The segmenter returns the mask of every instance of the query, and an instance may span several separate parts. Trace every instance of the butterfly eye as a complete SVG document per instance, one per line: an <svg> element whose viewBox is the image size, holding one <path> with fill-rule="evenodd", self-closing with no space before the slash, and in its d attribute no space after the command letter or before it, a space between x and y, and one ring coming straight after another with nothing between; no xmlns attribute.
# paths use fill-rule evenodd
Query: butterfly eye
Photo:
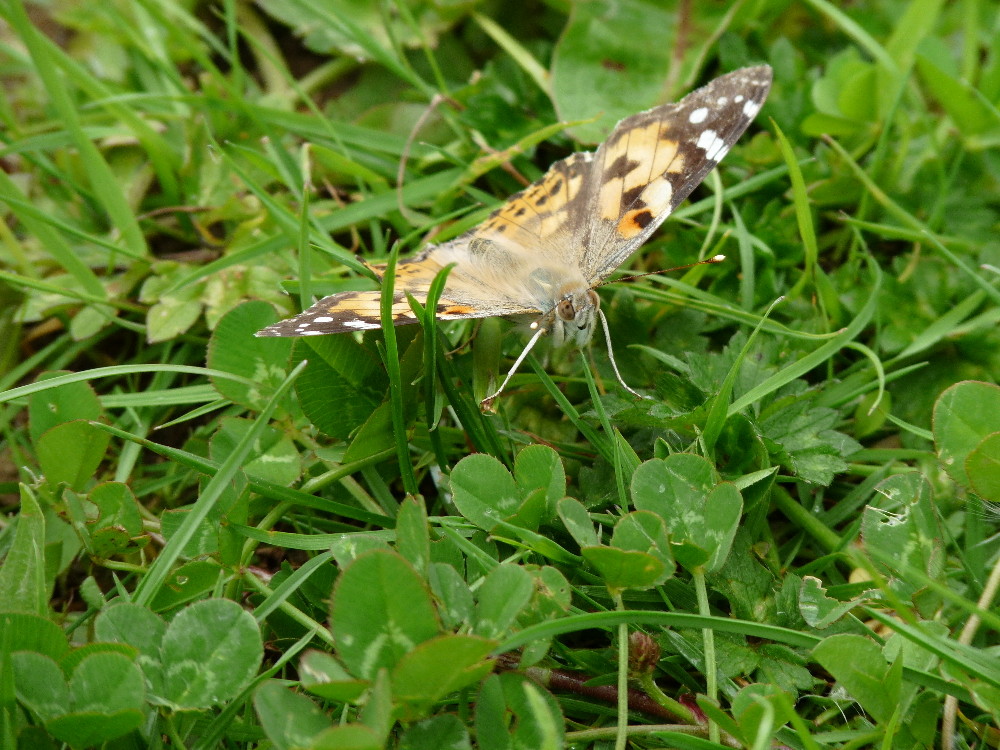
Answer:
<svg viewBox="0 0 1000 750"><path fill-rule="evenodd" d="M576 312L570 299L563 299L556 305L556 312L559 318L565 321L573 321L576 315Z"/></svg>

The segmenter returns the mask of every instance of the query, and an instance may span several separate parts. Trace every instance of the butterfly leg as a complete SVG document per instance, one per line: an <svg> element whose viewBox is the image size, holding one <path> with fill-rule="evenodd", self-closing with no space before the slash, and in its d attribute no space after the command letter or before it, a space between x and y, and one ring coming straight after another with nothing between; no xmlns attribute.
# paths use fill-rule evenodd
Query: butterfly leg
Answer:
<svg viewBox="0 0 1000 750"><path fill-rule="evenodd" d="M623 379L620 373L614 356L609 328L605 315L601 309L597 307L597 312L600 318L606 341L607 348L611 364L616 377L621 386L627 391L640 399L655 400L651 397L642 395L629 386Z"/></svg>
<svg viewBox="0 0 1000 750"><path fill-rule="evenodd" d="M493 402L502 392L523 361L542 335L546 333L548 329L543 326L539 326L537 331L531 338L521 353L516 360L498 389L492 394L483 399L480 403L480 406L483 411L492 411L492 406Z"/></svg>

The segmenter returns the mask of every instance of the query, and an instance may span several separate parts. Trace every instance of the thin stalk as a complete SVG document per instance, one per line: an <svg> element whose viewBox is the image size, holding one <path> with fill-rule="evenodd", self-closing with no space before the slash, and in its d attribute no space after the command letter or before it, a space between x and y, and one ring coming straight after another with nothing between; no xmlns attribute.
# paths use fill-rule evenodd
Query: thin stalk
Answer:
<svg viewBox="0 0 1000 750"><path fill-rule="evenodd" d="M714 643L714 631L710 628L702 628L706 684L706 695L710 702L717 702L718 691L716 657ZM696 593L700 615L707 617L710 613L704 569L697 568L691 571ZM716 743L720 742L720 731L718 726L710 717L708 722L709 740Z"/></svg>

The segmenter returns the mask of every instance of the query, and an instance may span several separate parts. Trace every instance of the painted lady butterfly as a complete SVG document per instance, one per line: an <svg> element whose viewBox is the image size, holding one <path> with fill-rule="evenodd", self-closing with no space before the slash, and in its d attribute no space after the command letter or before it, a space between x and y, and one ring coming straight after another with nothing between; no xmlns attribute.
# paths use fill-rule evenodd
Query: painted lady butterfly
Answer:
<svg viewBox="0 0 1000 750"><path fill-rule="evenodd" d="M767 65L737 70L716 79L675 103L665 104L621 120L597 151L576 153L552 165L542 178L510 198L480 225L453 240L427 249L397 264L392 314L396 326L417 322L405 294L424 303L432 280L446 266L454 263L435 312L440 320L522 315L535 315L534 334L498 390L482 402L486 406L500 393L528 352L543 334L550 334L555 345L589 343L599 318L610 346L607 325L594 288L630 257L721 160L759 112L771 87L772 71ZM324 298L299 315L262 329L257 336L309 336L380 328L380 291L344 291ZM611 356L616 376L626 389L638 396L622 379ZM371 266L380 277L385 266Z"/></svg>

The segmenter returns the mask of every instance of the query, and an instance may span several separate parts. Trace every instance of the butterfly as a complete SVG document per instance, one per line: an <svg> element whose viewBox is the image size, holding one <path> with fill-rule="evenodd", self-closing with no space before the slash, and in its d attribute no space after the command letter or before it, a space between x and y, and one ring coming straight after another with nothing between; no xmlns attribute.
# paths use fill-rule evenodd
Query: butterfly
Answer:
<svg viewBox="0 0 1000 750"><path fill-rule="evenodd" d="M771 67L765 65L735 70L692 92L676 103L664 104L621 120L596 151L575 153L551 166L543 177L509 199L479 225L449 242L429 246L417 255L397 263L391 313L394 326L418 322L406 294L424 304L432 281L442 269L453 264L434 312L441 321L502 316L534 316L533 334L498 390L482 401L485 409L498 396L540 336L549 335L555 345L588 345L600 320L611 353L609 329L595 288L624 263L713 169L756 117L768 94L772 79ZM380 291L344 291L323 298L302 313L259 330L256 336L311 336L381 328ZM625 389L639 397L622 378L611 354L614 373ZM370 265L381 279L385 265Z"/></svg>

